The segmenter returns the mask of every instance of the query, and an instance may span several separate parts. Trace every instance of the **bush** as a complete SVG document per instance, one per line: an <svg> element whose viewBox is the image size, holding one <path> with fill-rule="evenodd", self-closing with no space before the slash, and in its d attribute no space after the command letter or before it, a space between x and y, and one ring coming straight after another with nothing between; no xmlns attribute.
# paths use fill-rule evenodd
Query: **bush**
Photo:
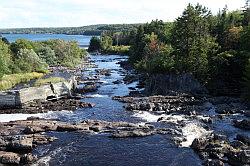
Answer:
<svg viewBox="0 0 250 166"><path fill-rule="evenodd" d="M100 38L96 37L92 37L90 41L90 44L88 50L89 52L100 51L101 51L101 42Z"/></svg>
<svg viewBox="0 0 250 166"><path fill-rule="evenodd" d="M42 73L33 72L31 73L13 74L9 75L4 75L0 81L0 89L1 91L10 89L17 85L17 84L29 82L30 80L35 79L41 78L44 74Z"/></svg>
<svg viewBox="0 0 250 166"><path fill-rule="evenodd" d="M126 46L120 45L122 46L112 46L108 49L103 51L106 53L110 54L114 54L127 55L129 52L130 46Z"/></svg>
<svg viewBox="0 0 250 166"><path fill-rule="evenodd" d="M81 59L87 55L87 52L79 47L77 42L73 41L65 42L67 41L61 40L50 40L43 42L44 45L49 47L54 51L56 59L57 64L60 65L67 67L71 67L72 68L76 66L81 63Z"/></svg>
<svg viewBox="0 0 250 166"><path fill-rule="evenodd" d="M54 83L63 82L65 81L65 79L60 77L51 77L49 78L43 79L39 79L35 81L34 86L40 86L45 85L50 83Z"/></svg>
<svg viewBox="0 0 250 166"><path fill-rule="evenodd" d="M56 58L54 50L53 51L50 47L46 46L41 48L38 50L38 55L41 59L42 60L48 64L49 66L53 66L57 64L57 58Z"/></svg>
<svg viewBox="0 0 250 166"><path fill-rule="evenodd" d="M24 49L20 49L20 50L17 55L19 57L15 59L15 65L19 68L21 72L25 72L26 73L35 71L36 72L46 72L48 67L48 65L40 59L38 55L31 49L32 50Z"/></svg>
<svg viewBox="0 0 250 166"><path fill-rule="evenodd" d="M1 78L4 74L7 74L11 72L10 67L11 63L12 63L10 51L8 45L4 43L4 42L0 40L0 80Z"/></svg>

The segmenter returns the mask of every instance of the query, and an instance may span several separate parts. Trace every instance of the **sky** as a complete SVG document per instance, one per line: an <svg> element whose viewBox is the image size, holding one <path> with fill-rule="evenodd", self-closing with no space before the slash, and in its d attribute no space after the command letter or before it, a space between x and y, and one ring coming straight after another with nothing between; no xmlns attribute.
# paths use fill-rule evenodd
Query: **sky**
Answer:
<svg viewBox="0 0 250 166"><path fill-rule="evenodd" d="M245 0L0 0L0 28L16 28L39 27L74 27L87 25L100 24L141 23L149 22L154 19L160 19L164 21L172 21L176 18L181 15L188 3L194 4L199 3L209 8L213 13L217 13L219 9L223 9L227 5L229 10L241 9L245 4Z"/></svg>

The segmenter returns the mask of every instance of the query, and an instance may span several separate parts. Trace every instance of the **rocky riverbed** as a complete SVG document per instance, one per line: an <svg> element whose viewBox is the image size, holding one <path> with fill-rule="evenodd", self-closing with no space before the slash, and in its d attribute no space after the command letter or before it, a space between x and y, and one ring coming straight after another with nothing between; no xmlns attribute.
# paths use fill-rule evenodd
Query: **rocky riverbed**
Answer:
<svg viewBox="0 0 250 166"><path fill-rule="evenodd" d="M136 75L125 61L126 57L108 55L110 56L92 56L90 62L76 73L78 84L76 92L79 93L73 98L63 98L59 100L43 101L35 101L18 110L6 110L5 114L0 115L0 148L0 163L13 165L28 165L34 163L38 165L185 165L244 165L249 165L249 105L241 99L228 97L215 97L204 95L197 96L189 94L176 92L163 96L158 95L148 96L143 95L145 81ZM36 113L34 114L18 114L21 118L17 118L17 114L9 114L14 112L25 113Z"/></svg>

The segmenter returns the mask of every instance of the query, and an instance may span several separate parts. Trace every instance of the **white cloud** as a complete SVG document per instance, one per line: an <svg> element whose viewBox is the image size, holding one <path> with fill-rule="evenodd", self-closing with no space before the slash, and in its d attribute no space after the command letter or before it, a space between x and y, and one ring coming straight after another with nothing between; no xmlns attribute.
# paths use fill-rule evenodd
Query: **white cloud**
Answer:
<svg viewBox="0 0 250 166"><path fill-rule="evenodd" d="M113 23L135 23L148 22L154 19L161 19L165 21L170 21L179 16L189 2L194 4L199 3L204 5L211 9L214 13L223 8L227 4L230 10L238 9L244 5L245 0L177 0L173 1L167 0L10 0L0 0L0 28L19 27L46 27L79 26L94 24Z"/></svg>

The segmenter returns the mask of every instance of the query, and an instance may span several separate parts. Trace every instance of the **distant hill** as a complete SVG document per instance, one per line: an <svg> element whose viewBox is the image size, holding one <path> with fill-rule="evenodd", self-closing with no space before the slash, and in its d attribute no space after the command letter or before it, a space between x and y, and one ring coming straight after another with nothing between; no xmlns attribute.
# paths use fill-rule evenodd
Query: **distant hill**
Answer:
<svg viewBox="0 0 250 166"><path fill-rule="evenodd" d="M124 31L128 31L133 29L140 25L141 24L100 24L98 25L93 25L78 27L70 27L50 28L16 28L4 29L0 29L0 34L59 34L78 35L100 35L102 32L107 31L120 31L118 32Z"/></svg>

